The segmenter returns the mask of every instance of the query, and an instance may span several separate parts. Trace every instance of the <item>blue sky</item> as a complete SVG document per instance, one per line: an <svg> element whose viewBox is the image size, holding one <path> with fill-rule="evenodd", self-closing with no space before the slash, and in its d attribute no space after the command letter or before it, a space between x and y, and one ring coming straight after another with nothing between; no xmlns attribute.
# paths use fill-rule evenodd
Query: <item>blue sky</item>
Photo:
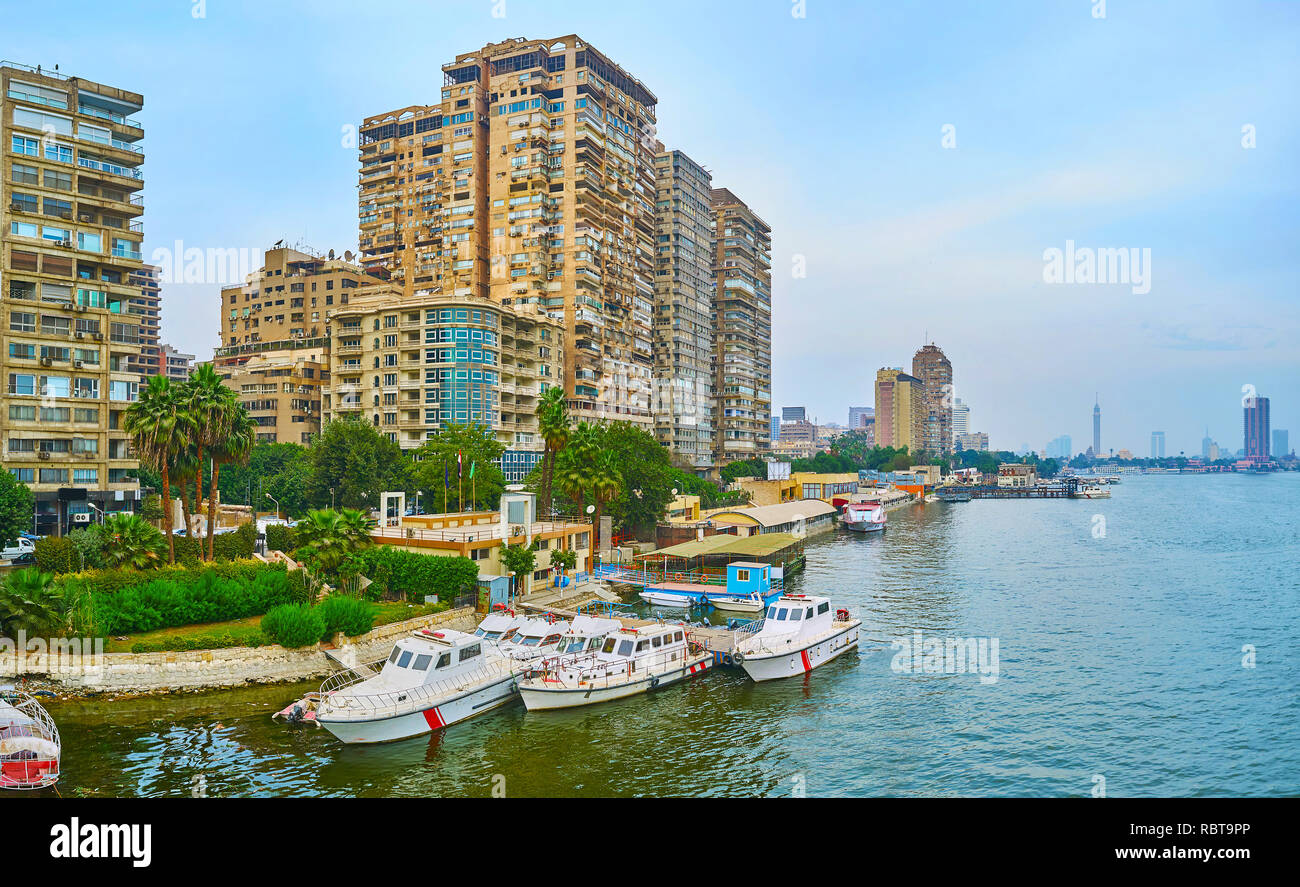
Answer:
<svg viewBox="0 0 1300 887"><path fill-rule="evenodd" d="M802 404L823 421L845 422L850 405L870 404L875 369L909 362L928 334L954 362L956 393L971 405L973 425L1000 447L1040 446L1066 432L1080 450L1090 442L1093 395L1100 391L1104 445L1146 455L1151 429L1168 432L1167 452L1198 452L1205 425L1224 446L1241 447L1241 389L1246 384L1272 399L1273 424L1300 436L1300 278L1296 263L1300 4L1106 1L1104 18L1094 17L1096 0L1041 2L856 3L806 0L802 19L793 1L598 3L531 0L415 2L206 2L200 19L191 0L132 3L105 17L102 4L64 0L58 16L27 17L17 46L12 29L0 39L0 56L130 88L145 95L146 257L162 246L260 249L281 238L340 251L356 247L356 152L343 144L343 127L374 113L437 99L443 62L490 41L578 34L643 80L659 97L659 136L701 162L773 225L774 405ZM1137 294L1131 284L1051 284L1044 282L1044 250L1078 247L1151 250L1151 290ZM206 358L217 341L217 284L165 288L163 337ZM1255 148L1242 147L1244 126L1254 127ZM945 125L956 147L942 145Z"/></svg>

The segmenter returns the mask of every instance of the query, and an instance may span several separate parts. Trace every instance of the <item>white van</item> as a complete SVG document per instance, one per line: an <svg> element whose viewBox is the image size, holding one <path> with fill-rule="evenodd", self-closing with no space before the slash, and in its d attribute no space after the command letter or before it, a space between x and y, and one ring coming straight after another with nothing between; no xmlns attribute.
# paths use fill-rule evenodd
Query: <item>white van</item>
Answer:
<svg viewBox="0 0 1300 887"><path fill-rule="evenodd" d="M25 537L20 537L13 546L6 546L0 553L0 560L11 561L27 558L34 556L35 545L33 541Z"/></svg>

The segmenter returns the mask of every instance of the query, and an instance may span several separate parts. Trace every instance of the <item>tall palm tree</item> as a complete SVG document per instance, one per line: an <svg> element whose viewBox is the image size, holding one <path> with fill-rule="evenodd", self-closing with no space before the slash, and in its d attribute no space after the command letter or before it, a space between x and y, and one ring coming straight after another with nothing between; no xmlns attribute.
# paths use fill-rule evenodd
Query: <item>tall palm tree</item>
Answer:
<svg viewBox="0 0 1300 887"><path fill-rule="evenodd" d="M590 467L589 484L594 502L595 510L593 514L593 531L594 541L599 541L599 532L602 509L604 505L616 497L622 485L622 476L613 452L606 450L601 450Z"/></svg>
<svg viewBox="0 0 1300 887"><path fill-rule="evenodd" d="M160 473L163 488L164 516L170 563L175 563L174 526L170 484L171 470L177 452L193 429L192 419L180 404L176 391L166 376L156 375L151 377L137 399L127 410L123 425L125 431L131 435L134 450L138 458Z"/></svg>
<svg viewBox="0 0 1300 887"><path fill-rule="evenodd" d="M570 442L564 451L559 477L560 488L565 494L581 503L590 495L593 505L593 544L599 541L600 520L605 504L617 496L622 484L622 476L613 453L601 445L602 427L581 422L572 434Z"/></svg>
<svg viewBox="0 0 1300 887"><path fill-rule="evenodd" d="M546 390L538 401L536 412L540 433L546 445L543 458L540 497L540 513L548 519L551 513L553 484L557 457L569 441L570 429L564 390L562 386L552 386Z"/></svg>
<svg viewBox="0 0 1300 887"><path fill-rule="evenodd" d="M216 499L221 464L247 464L256 440L257 425L231 391L226 389L230 394L220 408L221 420L218 424L221 434L210 441L209 453L212 464L212 475L209 490L207 522L207 532L208 560L214 559L216 508Z"/></svg>
<svg viewBox="0 0 1300 887"><path fill-rule="evenodd" d="M234 392L225 386L210 364L202 364L179 387L179 395L188 413L194 418L194 431L191 442L195 452L195 460L192 467L194 476L194 511L199 512L203 499L203 475L205 451L218 444L224 435L224 424L227 419L226 410L234 398ZM200 544L200 558L204 554ZM211 518L208 526L211 533Z"/></svg>

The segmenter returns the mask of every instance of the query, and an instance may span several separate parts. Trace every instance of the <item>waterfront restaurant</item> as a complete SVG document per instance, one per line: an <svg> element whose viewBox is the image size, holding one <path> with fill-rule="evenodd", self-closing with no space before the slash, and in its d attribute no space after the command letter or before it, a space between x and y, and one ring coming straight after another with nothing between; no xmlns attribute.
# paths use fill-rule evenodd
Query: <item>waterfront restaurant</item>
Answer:
<svg viewBox="0 0 1300 887"><path fill-rule="evenodd" d="M830 531L833 527L833 519L837 509L830 504L819 499L803 499L776 505L721 510L710 514L708 519L719 528L734 528L737 535L744 536L773 533L787 533L800 537Z"/></svg>
<svg viewBox="0 0 1300 887"><path fill-rule="evenodd" d="M1021 463L1001 463L998 469L998 486L1004 488L1030 488L1036 485L1037 481L1036 469L1033 465Z"/></svg>

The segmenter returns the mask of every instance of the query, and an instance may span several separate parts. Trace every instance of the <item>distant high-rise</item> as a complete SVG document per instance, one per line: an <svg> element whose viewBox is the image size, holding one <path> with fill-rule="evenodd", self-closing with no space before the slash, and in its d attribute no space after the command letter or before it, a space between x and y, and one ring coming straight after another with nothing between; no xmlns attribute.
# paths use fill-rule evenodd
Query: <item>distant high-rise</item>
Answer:
<svg viewBox="0 0 1300 887"><path fill-rule="evenodd" d="M961 398L956 398L952 408L952 423L954 442L958 434L965 434L969 432L970 426L970 409L968 404L964 403Z"/></svg>
<svg viewBox="0 0 1300 887"><path fill-rule="evenodd" d="M877 374L875 389L875 443L880 446L907 447L910 453L916 453L923 449L924 409L924 382L897 369L881 368Z"/></svg>
<svg viewBox="0 0 1300 887"><path fill-rule="evenodd" d="M865 427L864 417L874 417L874 407L850 407L849 412L848 427L852 430L858 430Z"/></svg>
<svg viewBox="0 0 1300 887"><path fill-rule="evenodd" d="M1151 434L1151 458L1156 459L1165 458L1165 432L1161 431L1153 431Z"/></svg>
<svg viewBox="0 0 1300 887"><path fill-rule="evenodd" d="M1209 459L1211 447L1215 444L1213 440L1210 436L1207 427L1205 435L1202 440L1202 457Z"/></svg>
<svg viewBox="0 0 1300 887"><path fill-rule="evenodd" d="M931 342L915 353L912 363L912 374L923 383L921 448L930 453L943 455L953 451L953 417L952 413L953 371L952 364L940 348Z"/></svg>
<svg viewBox="0 0 1300 887"><path fill-rule="evenodd" d="M1095 402L1093 413L1093 442L1092 449L1095 456L1099 457L1102 455L1101 444L1101 412L1098 398Z"/></svg>
<svg viewBox="0 0 1300 887"><path fill-rule="evenodd" d="M798 421L802 421L806 420L806 408L801 406L796 407L783 407L781 417L782 422Z"/></svg>
<svg viewBox="0 0 1300 887"><path fill-rule="evenodd" d="M1070 435L1060 435L1048 443L1045 449L1046 458L1065 459L1071 458L1072 440Z"/></svg>
<svg viewBox="0 0 1300 887"><path fill-rule="evenodd" d="M1270 456L1269 397L1246 397L1243 402L1243 433L1245 458L1250 461L1267 462Z"/></svg>
<svg viewBox="0 0 1300 887"><path fill-rule="evenodd" d="M1289 453L1289 434L1287 430L1283 429L1272 429L1272 453L1273 457L1278 459L1286 457Z"/></svg>
<svg viewBox="0 0 1300 887"><path fill-rule="evenodd" d="M774 415L770 417L770 441L775 441L779 439L781 420L779 416Z"/></svg>

